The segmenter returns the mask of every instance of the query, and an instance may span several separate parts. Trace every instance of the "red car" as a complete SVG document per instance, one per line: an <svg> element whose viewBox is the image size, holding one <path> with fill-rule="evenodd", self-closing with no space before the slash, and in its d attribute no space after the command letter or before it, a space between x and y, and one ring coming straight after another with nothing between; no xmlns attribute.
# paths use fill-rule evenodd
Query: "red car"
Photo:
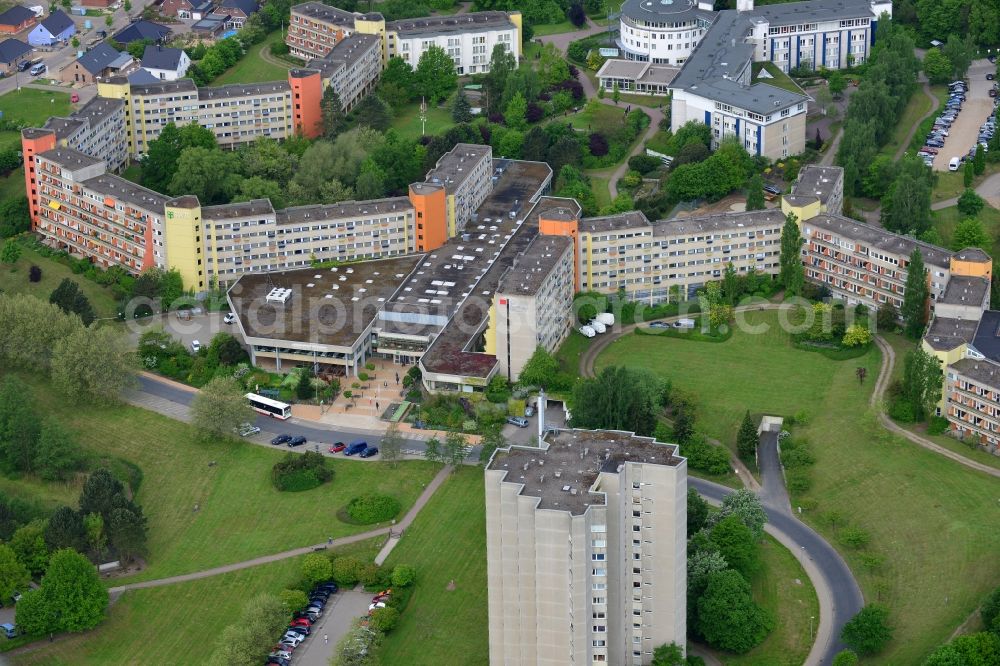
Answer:
<svg viewBox="0 0 1000 666"><path fill-rule="evenodd" d="M346 444L342 442L337 442L329 447L329 453L338 453L344 451L346 448Z"/></svg>
<svg viewBox="0 0 1000 666"><path fill-rule="evenodd" d="M309 627L312 625L312 621L305 617L301 617L299 618L293 619L289 626L298 626Z"/></svg>

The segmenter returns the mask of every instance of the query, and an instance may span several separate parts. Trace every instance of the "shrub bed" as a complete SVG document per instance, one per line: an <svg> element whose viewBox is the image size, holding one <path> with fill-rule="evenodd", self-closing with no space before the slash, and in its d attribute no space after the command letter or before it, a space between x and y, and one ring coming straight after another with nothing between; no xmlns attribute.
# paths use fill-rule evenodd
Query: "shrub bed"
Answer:
<svg viewBox="0 0 1000 666"><path fill-rule="evenodd" d="M392 496L377 494L368 494L351 499L346 508L346 513L354 523L367 525L391 520L399 514L401 506L398 500Z"/></svg>
<svg viewBox="0 0 1000 666"><path fill-rule="evenodd" d="M324 456L315 452L306 452L301 455L289 453L280 461L273 466L271 477L273 485L280 491L298 492L315 488L333 479L333 470L327 467L327 462Z"/></svg>

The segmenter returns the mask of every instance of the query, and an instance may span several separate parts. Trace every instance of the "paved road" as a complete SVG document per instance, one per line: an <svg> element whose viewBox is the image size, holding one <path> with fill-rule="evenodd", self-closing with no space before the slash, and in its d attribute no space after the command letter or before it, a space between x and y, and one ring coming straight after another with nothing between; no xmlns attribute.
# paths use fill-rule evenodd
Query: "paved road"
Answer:
<svg viewBox="0 0 1000 666"><path fill-rule="evenodd" d="M301 451L312 449L318 443L321 452L327 455L328 444L337 441L347 442L360 438L377 446L381 441L382 433L378 431L344 428L326 428L312 422L294 418L287 421L281 421L258 414L254 423L262 430L260 435L247 439L252 443L267 446L274 435L281 433L306 436L309 441L308 445L292 450ZM181 388L175 384L150 375L143 374L138 377L138 388L125 397L131 403L179 420L189 421L188 410L196 389ZM426 451L426 441L417 439L404 439L402 449ZM478 460L479 447L472 447L468 460ZM376 460L380 456L376 456L367 460Z"/></svg>
<svg viewBox="0 0 1000 666"><path fill-rule="evenodd" d="M785 484L778 451L778 445L777 432L764 431L761 435L758 450L758 463L760 470L762 485L759 495L763 504L788 515L792 515L791 505Z"/></svg>
<svg viewBox="0 0 1000 666"><path fill-rule="evenodd" d="M354 619L367 614L373 595L360 588L352 590L342 590L330 597L329 602L318 622L311 627L312 634L294 651L294 662L296 666L328 666L336 645L351 628Z"/></svg>
<svg viewBox="0 0 1000 666"><path fill-rule="evenodd" d="M838 636L844 624L863 607L864 601L860 590L849 568L834 548L810 528L792 516L764 504L768 519L765 530L797 557L815 587L820 605L820 614L815 643L805 663L810 665L821 664L831 664L836 654L845 648ZM714 504L720 503L733 489L699 478L689 477L688 481L701 495Z"/></svg>

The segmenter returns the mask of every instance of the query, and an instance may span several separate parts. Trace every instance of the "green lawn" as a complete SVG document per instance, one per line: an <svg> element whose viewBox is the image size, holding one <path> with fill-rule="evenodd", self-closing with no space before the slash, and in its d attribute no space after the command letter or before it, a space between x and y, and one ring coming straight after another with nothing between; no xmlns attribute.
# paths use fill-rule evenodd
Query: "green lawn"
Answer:
<svg viewBox="0 0 1000 666"><path fill-rule="evenodd" d="M420 103L415 102L395 110L392 126L401 137L412 139L417 139L421 136ZM428 105L425 133L430 136L441 134L456 124L451 117L450 101L443 106L433 107Z"/></svg>
<svg viewBox="0 0 1000 666"><path fill-rule="evenodd" d="M964 217L959 213L957 205L932 212L935 227L941 235L945 245L950 246L956 226ZM985 230L992 238L993 244L992 256L999 256L1000 246L1000 211L987 204L977 217Z"/></svg>
<svg viewBox="0 0 1000 666"><path fill-rule="evenodd" d="M591 188L595 196L597 207L601 208L610 204L611 200L609 186L609 178L594 175L590 175Z"/></svg>
<svg viewBox="0 0 1000 666"><path fill-rule="evenodd" d="M952 633L998 583L1000 564L994 555L1000 546L1000 533L997 529L996 481L892 435L879 426L866 405L881 361L876 348L861 358L839 362L789 347L787 335L774 331L755 336L738 332L726 343L705 343L637 336L622 339L599 359L599 366L621 361L651 369L671 379L675 387L694 396L703 429L726 433L722 441L731 442L737 418L746 410L787 415L805 408L809 420L795 431L810 441L817 461L812 468L813 488L792 500L807 509L802 517L838 547L860 582L867 601L879 601L891 608L895 638L874 663L916 664ZM858 552L841 547L836 532L821 518L829 511L836 511L872 535L867 551ZM862 555L867 552L885 559L875 570L866 569ZM750 323L774 322L774 313L750 313ZM869 379L859 388L854 368L866 367Z"/></svg>
<svg viewBox="0 0 1000 666"><path fill-rule="evenodd" d="M893 132L892 136L886 145L881 149L880 153L888 156L894 157L901 144L907 137L910 131L931 108L931 101L921 89L917 89L912 95L902 115Z"/></svg>
<svg viewBox="0 0 1000 666"><path fill-rule="evenodd" d="M761 545L761 568L752 582L754 598L760 605L775 614L776 627L762 644L743 655L722 655L722 662L728 666L798 666L804 662L812 644L810 631L815 629L819 616L818 602L814 588L798 561L789 551L768 535ZM811 626L810 617L815 618Z"/></svg>
<svg viewBox="0 0 1000 666"><path fill-rule="evenodd" d="M331 462L336 474L331 483L307 492L278 492L269 481L271 466L287 452L238 441L197 442L191 426L135 407L96 408L66 405L45 393L45 383L33 382L35 400L73 430L82 449L123 458L138 464L145 474L137 497L149 520L149 567L129 582L191 572L325 541L330 536L339 537L375 528L342 523L335 514L353 497L370 492L394 495L406 511L436 472L436 465L422 461L404 462L393 468L388 464L338 460Z"/></svg>
<svg viewBox="0 0 1000 666"><path fill-rule="evenodd" d="M292 65L276 65L264 60L260 55L261 49L269 49L271 44L281 42L283 38L281 31L275 31L262 42L251 47L237 63L212 81L211 85L215 86L236 83L251 83L286 80L288 71Z"/></svg>
<svg viewBox="0 0 1000 666"><path fill-rule="evenodd" d="M960 196L965 189L963 169L956 172L945 171L941 172L936 172L937 177L937 182L932 192L932 202L936 202ZM976 177L973 182L973 187L975 187L987 177L996 172L1000 167L995 163L987 163L985 172L981 175Z"/></svg>
<svg viewBox="0 0 1000 666"><path fill-rule="evenodd" d="M0 150L7 150L12 148L20 150L21 142L21 137L19 132L11 130L0 131Z"/></svg>
<svg viewBox="0 0 1000 666"><path fill-rule="evenodd" d="M455 472L435 494L405 534L386 562L385 567L405 563L416 567L418 577L415 590L397 628L387 636L380 654L382 664L404 664L408 666L461 664L465 666L486 665L488 660L484 475L480 467L467 467ZM447 590L450 581L454 581L454 591Z"/></svg>
<svg viewBox="0 0 1000 666"><path fill-rule="evenodd" d="M109 289L87 279L82 275L73 274L67 266L27 248L23 248L21 258L11 267L5 264L0 270L0 288L7 293L27 293L47 301L51 293L65 277L75 281L90 301L98 318L116 317L118 302ZM32 283L29 279L29 270L32 265L37 265L43 270L40 282ZM20 182L23 191L23 175Z"/></svg>
<svg viewBox="0 0 1000 666"><path fill-rule="evenodd" d="M817 353L795 349L789 345L787 335L778 326L778 315L773 312L748 312L745 317L749 324L766 324L770 329L763 335L742 335L737 332L726 343L698 342L668 337L630 335L616 341L597 359L596 370L611 365L622 365L653 370L670 378L676 388L694 397L701 425L710 436L731 445L745 412L790 416L800 411L815 414L822 410L832 378L844 366ZM757 356L768 359L764 366L748 361ZM809 367L808 373L799 372L802 367Z"/></svg>
<svg viewBox="0 0 1000 666"><path fill-rule="evenodd" d="M0 199L5 199L11 197L18 197L26 195L25 188L25 181L23 166L14 170L5 178L0 178Z"/></svg>
<svg viewBox="0 0 1000 666"><path fill-rule="evenodd" d="M752 83L765 83L798 94L804 94L803 90L786 74L779 68L771 62L758 62L752 64ZM765 70L771 77L760 77L761 70Z"/></svg>
<svg viewBox="0 0 1000 666"><path fill-rule="evenodd" d="M23 87L20 91L14 90L0 96L0 109L3 119L28 123L39 128L50 116L65 116L71 111L70 95L66 93Z"/></svg>
<svg viewBox="0 0 1000 666"><path fill-rule="evenodd" d="M549 35L571 32L578 30L579 29L567 20L562 22L553 24L533 25L532 27L535 37L541 37Z"/></svg>
<svg viewBox="0 0 1000 666"><path fill-rule="evenodd" d="M610 131L622 124L624 116L624 106L618 107L602 103L598 103L591 105L586 105L577 113L571 114L565 118L576 129L587 132L602 131Z"/></svg>

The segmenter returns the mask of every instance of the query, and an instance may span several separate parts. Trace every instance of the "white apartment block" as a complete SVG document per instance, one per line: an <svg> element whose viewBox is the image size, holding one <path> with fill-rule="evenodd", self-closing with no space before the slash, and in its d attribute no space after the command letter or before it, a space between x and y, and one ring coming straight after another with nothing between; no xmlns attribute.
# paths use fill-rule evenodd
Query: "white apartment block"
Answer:
<svg viewBox="0 0 1000 666"><path fill-rule="evenodd" d="M453 58L458 75L465 75L488 72L491 55L495 45L501 45L517 59L521 56L520 49L519 28L506 12L479 12L451 17L433 17L390 22L387 27L389 57L398 56L415 68L422 54L433 46L441 47Z"/></svg>
<svg viewBox="0 0 1000 666"><path fill-rule="evenodd" d="M539 346L554 354L571 330L574 289L575 258L573 241L569 237L538 234L501 279L494 298L496 347L496 354L499 365L498 371L510 381L516 380L527 361Z"/></svg>
<svg viewBox="0 0 1000 666"><path fill-rule="evenodd" d="M785 218L778 210L757 211L649 221L641 212L635 211L606 217L586 218L580 221L578 259L581 290L613 294L622 289L634 300L652 302L692 298L708 282L720 280L729 262L740 274L752 270L772 275L779 273L780 237Z"/></svg>
<svg viewBox="0 0 1000 666"><path fill-rule="evenodd" d="M109 171L118 171L124 167L128 157L126 146L126 110L123 101L96 97L66 118L51 117L40 130L25 130L35 133L36 138L45 132L50 131L54 133L57 146L75 149L105 163Z"/></svg>
<svg viewBox="0 0 1000 666"><path fill-rule="evenodd" d="M378 36L363 34L355 34L339 41L324 58L310 60L307 65L307 69L318 69L322 75L324 89L331 86L339 97L345 111L349 111L374 88L382 72L383 62L381 41Z"/></svg>
<svg viewBox="0 0 1000 666"><path fill-rule="evenodd" d="M439 159L434 168L427 173L425 179L427 183L445 186L447 203L448 237L452 237L459 233L470 220L492 190L494 173L492 150L491 146L460 143Z"/></svg>
<svg viewBox="0 0 1000 666"><path fill-rule="evenodd" d="M686 459L679 457L675 446L625 432L564 430L548 435L540 448L516 446L496 451L486 469L486 505L490 663L508 666L564 666L568 664L650 665L655 647L669 642L686 645Z"/></svg>
<svg viewBox="0 0 1000 666"><path fill-rule="evenodd" d="M309 267L313 261L351 261L407 254L414 251L412 231L414 220L413 208L406 196L387 199L294 207L275 211L267 199L201 208L208 276L214 276L219 284L230 284L246 272L280 271Z"/></svg>

